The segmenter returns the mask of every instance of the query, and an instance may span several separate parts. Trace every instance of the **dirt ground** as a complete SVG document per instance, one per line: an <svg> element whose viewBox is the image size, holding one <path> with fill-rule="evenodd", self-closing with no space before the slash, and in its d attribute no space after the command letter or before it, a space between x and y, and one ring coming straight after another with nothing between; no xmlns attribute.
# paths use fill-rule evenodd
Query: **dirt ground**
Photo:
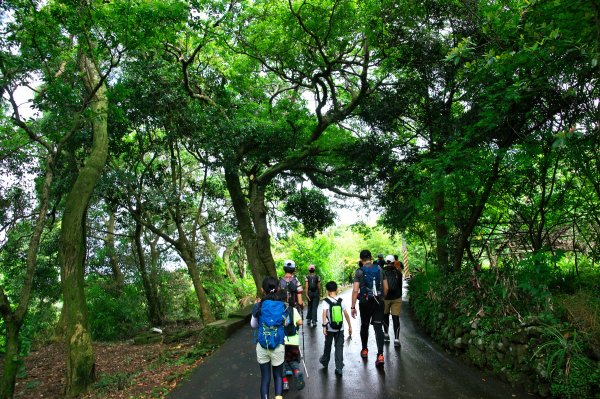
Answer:
<svg viewBox="0 0 600 399"><path fill-rule="evenodd" d="M163 398L184 377L203 360L189 355L196 344L197 339L193 337L177 343L167 344L161 343L136 345L131 342L115 343L95 343L94 348L96 359L96 380L93 391L82 397L86 399L130 399ZM20 374L16 384L15 398L35 398L56 399L64 397L65 377L65 345L61 342L55 342L31 352L25 360L25 368Z"/></svg>

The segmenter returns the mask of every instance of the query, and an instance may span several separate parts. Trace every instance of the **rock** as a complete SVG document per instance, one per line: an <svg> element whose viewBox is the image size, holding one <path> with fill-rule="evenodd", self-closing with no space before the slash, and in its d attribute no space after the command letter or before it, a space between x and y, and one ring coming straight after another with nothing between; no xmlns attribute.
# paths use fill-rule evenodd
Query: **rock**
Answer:
<svg viewBox="0 0 600 399"><path fill-rule="evenodd" d="M453 347L459 348L459 349L464 347L463 341L461 337L457 338L456 338L453 345L455 346Z"/></svg>
<svg viewBox="0 0 600 399"><path fill-rule="evenodd" d="M478 321L476 320L472 322L471 325L471 329L473 330L477 330L478 325Z"/></svg>
<svg viewBox="0 0 600 399"><path fill-rule="evenodd" d="M252 313L252 310L254 305L251 304L238 310L238 311L229 314L229 318L240 318L249 321L251 317Z"/></svg>
<svg viewBox="0 0 600 399"><path fill-rule="evenodd" d="M478 338L475 340L475 344L479 350L483 351L484 349L484 343L482 338Z"/></svg>
<svg viewBox="0 0 600 399"><path fill-rule="evenodd" d="M507 348L504 344L503 342L498 342L496 345L496 349L499 351L504 352L508 349Z"/></svg>
<svg viewBox="0 0 600 399"><path fill-rule="evenodd" d="M438 320L443 320L445 316L445 314L441 312L439 313L438 314Z"/></svg>

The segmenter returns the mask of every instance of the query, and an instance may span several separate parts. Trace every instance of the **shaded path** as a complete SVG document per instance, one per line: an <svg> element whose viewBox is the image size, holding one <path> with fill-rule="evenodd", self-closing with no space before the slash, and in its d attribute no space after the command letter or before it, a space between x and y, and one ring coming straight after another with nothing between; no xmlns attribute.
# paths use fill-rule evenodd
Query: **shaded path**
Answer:
<svg viewBox="0 0 600 399"><path fill-rule="evenodd" d="M374 365L376 349L373 329L370 330L369 357L365 362L359 355L361 348L359 333L360 327L359 315L353 322L353 340L346 340L344 347L344 375L338 378L334 373L333 352L329 368L324 370L317 360L323 351L324 338L320 327L313 328L307 327L304 333L306 364L309 376L304 390L296 391L292 380L290 392L284 393L284 398L305 399L320 398L345 399L448 398L474 399L527 398L534 397L486 375L481 371L465 365L446 353L415 328L410 316L410 310L405 299L401 316L401 350L395 350L393 343L386 343L384 350L385 368L377 369ZM252 328L246 327L237 332L210 357L193 372L189 380L180 384L167 398L173 399L227 399L231 398L254 399L259 397L260 371L256 361ZM349 309L352 290L347 290L341 294ZM321 312L319 307L319 321Z"/></svg>

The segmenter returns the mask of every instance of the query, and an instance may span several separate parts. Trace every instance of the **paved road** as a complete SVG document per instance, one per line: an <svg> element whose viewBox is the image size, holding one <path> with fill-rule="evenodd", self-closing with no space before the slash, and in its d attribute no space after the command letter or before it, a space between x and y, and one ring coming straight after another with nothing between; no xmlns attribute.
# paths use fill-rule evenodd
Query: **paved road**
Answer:
<svg viewBox="0 0 600 399"><path fill-rule="evenodd" d="M405 300L401 317L401 350L396 350L391 342L384 347L385 365L383 369L374 367L376 348L373 329L370 330L369 357L365 362L360 356L361 345L359 335L360 323L359 316L353 320L353 338L345 341L344 350L345 367L343 376L339 377L334 374L333 348L329 369L324 369L317 361L323 350L324 339L321 328L304 328L305 359L308 375L305 388L301 391L292 390L284 394L284 398L303 399L323 398L340 399L454 398L459 399L482 399L533 398L534 396L512 388L508 385L462 363L446 353L415 328L410 316L408 304ZM167 397L171 399L235 399L259 398L260 371L256 361L252 330L249 325L236 333L209 358L196 369L187 382L183 382ZM345 303L349 306L351 290L342 293ZM321 312L319 308L319 321Z"/></svg>

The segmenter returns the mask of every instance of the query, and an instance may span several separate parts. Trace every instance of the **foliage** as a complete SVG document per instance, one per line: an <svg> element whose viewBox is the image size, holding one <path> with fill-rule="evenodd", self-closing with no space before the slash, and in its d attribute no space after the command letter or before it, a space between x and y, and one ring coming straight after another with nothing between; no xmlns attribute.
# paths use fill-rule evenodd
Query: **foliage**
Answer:
<svg viewBox="0 0 600 399"><path fill-rule="evenodd" d="M293 217L303 224L305 236L314 237L317 232L321 232L334 223L335 214L328 207L329 202L326 196L319 191L314 189L301 189L300 192L292 193L287 197L284 208L286 214Z"/></svg>
<svg viewBox="0 0 600 399"><path fill-rule="evenodd" d="M111 341L127 339L140 330L147 326L147 320L146 307L141 289L137 285L129 284L125 286L119 295L115 295L113 289L106 289L112 286L112 281L104 277L92 275L87 278L86 298L88 306L90 327L94 340Z"/></svg>
<svg viewBox="0 0 600 399"><path fill-rule="evenodd" d="M436 271L414 275L410 282L410 296L411 306L419 323L435 338L445 346L463 355L478 366L488 368L516 382L527 383L529 389L545 391L543 386L548 385L554 397L591 398L600 385L597 371L598 363L594 348L597 343L593 332L600 314L596 298L586 303L581 302L591 298L585 289L579 289L573 294L569 293L570 287L559 284L569 275L569 270L558 267L555 257L538 254L516 263L508 261L499 269L484 268L480 271L465 271L448 275L440 274Z"/></svg>

